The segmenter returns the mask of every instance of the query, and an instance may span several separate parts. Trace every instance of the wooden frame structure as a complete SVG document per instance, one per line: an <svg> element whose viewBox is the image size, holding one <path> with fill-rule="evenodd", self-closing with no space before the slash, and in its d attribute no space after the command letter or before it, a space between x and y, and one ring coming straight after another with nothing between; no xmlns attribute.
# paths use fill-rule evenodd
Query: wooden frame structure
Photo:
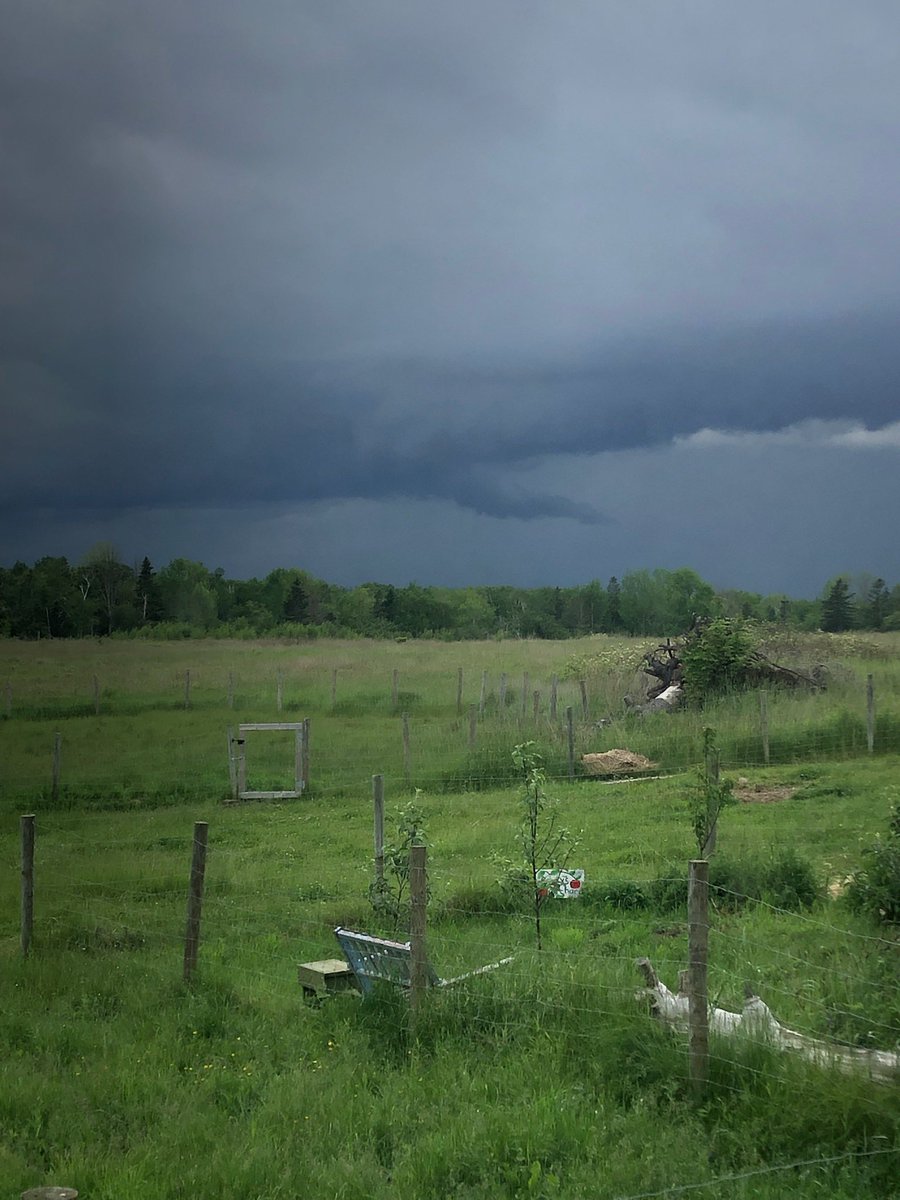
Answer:
<svg viewBox="0 0 900 1200"><path fill-rule="evenodd" d="M255 722L239 724L236 738L230 729L228 739L229 768L232 791L231 803L252 800L292 799L301 797L309 786L309 718L296 722ZM255 731L293 731L295 735L294 774L294 788L283 790L250 790L247 785L246 734Z"/></svg>

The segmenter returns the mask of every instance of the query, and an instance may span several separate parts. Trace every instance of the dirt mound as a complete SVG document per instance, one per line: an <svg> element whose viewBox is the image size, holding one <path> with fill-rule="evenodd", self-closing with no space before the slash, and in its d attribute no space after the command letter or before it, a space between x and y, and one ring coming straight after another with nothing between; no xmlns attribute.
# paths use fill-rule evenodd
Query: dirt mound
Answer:
<svg viewBox="0 0 900 1200"><path fill-rule="evenodd" d="M605 752L584 754L581 759L586 774L593 776L603 776L638 773L651 769L655 769L658 765L644 756L625 749L616 748Z"/></svg>

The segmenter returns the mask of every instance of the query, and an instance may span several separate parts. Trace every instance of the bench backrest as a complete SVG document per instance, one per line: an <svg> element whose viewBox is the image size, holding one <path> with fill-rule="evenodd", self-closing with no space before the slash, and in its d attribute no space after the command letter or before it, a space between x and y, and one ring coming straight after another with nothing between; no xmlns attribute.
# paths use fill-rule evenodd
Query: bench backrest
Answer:
<svg viewBox="0 0 900 1200"><path fill-rule="evenodd" d="M364 993L371 992L374 980L381 980L403 988L410 988L410 942L402 943L337 927L334 932L340 946ZM436 986L440 981L429 963L427 968L429 985Z"/></svg>

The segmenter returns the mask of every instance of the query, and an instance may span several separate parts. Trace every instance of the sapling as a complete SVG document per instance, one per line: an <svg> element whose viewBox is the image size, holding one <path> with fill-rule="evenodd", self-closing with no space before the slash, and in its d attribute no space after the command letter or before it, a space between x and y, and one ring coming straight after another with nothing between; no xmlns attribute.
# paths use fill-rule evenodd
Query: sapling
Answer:
<svg viewBox="0 0 900 1200"><path fill-rule="evenodd" d="M735 802L732 781L719 778L719 751L715 741L715 731L707 726L703 732L703 763L698 773L698 780L688 796L693 830L698 846L699 857L708 858L715 849L718 817L723 808Z"/></svg>
<svg viewBox="0 0 900 1200"><path fill-rule="evenodd" d="M512 752L513 762L522 775L520 842L524 861L526 885L534 923L537 949L542 950L541 918L543 906L549 894L548 889L540 882L539 873L548 869L565 869L578 843L578 838L559 824L559 802L546 795L546 774L534 742L529 741L516 746Z"/></svg>

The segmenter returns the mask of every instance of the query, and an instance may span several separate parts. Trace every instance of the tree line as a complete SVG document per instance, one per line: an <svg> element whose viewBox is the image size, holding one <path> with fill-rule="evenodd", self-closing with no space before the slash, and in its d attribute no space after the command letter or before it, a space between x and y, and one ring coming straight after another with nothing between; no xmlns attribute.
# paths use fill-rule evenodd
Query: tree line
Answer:
<svg viewBox="0 0 900 1200"><path fill-rule="evenodd" d="M123 562L112 544L100 543L74 565L63 557L44 557L30 566L22 562L0 570L0 636L31 639L99 636L176 637L314 637L318 636L429 637L449 640L494 637L566 638L598 633L661 636L685 631L696 617L728 616L784 625L796 629L900 629L900 584L890 589L882 578L841 576L831 579L818 599L807 600L728 589L717 591L690 568L637 570L572 587L524 588L501 586L451 588L367 582L350 589L326 582L299 568L277 568L261 579L228 579L221 567L211 571L202 563L178 557L157 571L147 557L132 567Z"/></svg>

